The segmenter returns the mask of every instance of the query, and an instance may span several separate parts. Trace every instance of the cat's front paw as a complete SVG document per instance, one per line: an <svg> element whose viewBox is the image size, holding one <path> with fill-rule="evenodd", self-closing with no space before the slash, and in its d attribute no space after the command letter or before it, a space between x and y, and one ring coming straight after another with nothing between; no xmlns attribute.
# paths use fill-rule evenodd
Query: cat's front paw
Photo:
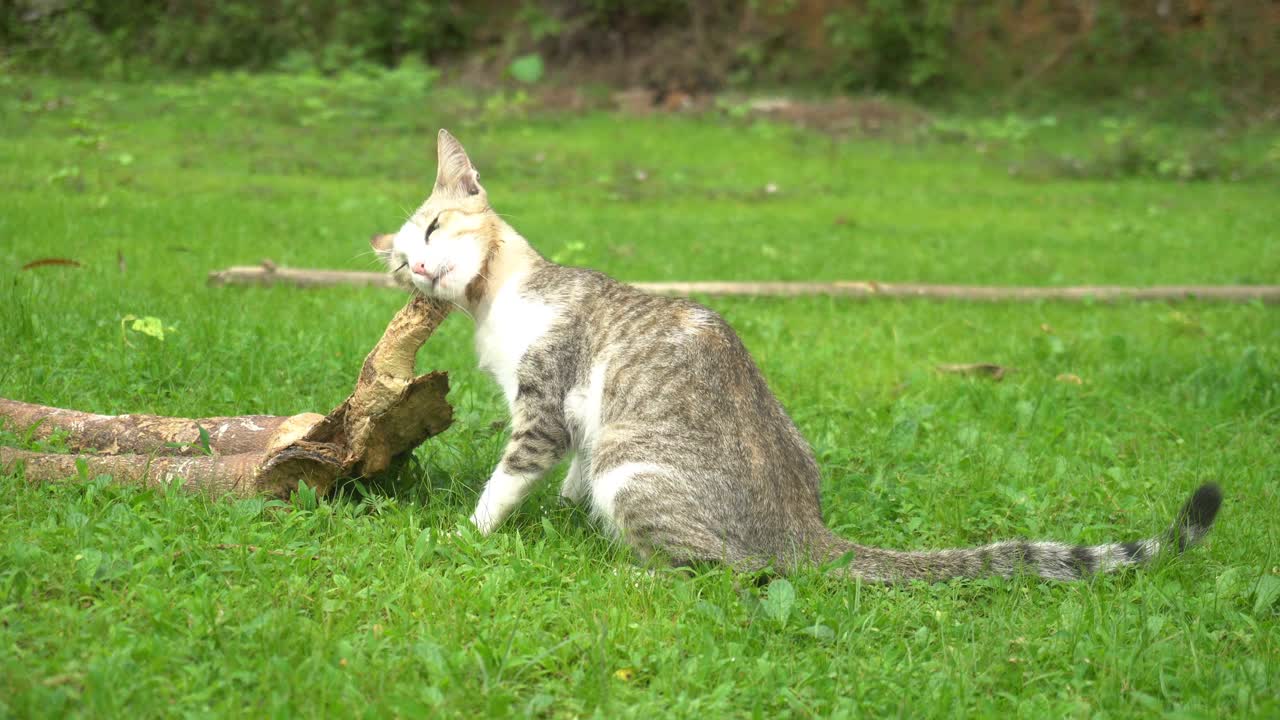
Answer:
<svg viewBox="0 0 1280 720"><path fill-rule="evenodd" d="M483 537L491 534L498 524L487 513L483 513L478 508L477 511L471 515L469 521Z"/></svg>

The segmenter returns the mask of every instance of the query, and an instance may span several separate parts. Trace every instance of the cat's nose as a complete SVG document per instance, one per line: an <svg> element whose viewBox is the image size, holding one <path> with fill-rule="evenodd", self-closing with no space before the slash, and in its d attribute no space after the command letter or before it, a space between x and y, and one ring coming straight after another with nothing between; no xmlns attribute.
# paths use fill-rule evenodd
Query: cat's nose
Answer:
<svg viewBox="0 0 1280 720"><path fill-rule="evenodd" d="M415 274L429 278L431 277L428 273L423 262L418 262L412 265L412 272Z"/></svg>

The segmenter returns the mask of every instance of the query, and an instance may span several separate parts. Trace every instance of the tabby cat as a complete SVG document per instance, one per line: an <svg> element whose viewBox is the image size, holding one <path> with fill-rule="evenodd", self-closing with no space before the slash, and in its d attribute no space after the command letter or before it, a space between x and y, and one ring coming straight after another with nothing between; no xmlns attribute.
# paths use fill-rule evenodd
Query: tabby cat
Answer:
<svg viewBox="0 0 1280 720"><path fill-rule="evenodd" d="M770 567L784 573L803 565L833 561L830 571L874 582L1032 573L1065 581L1146 562L1165 549L1185 550L1209 531L1222 500L1216 484L1200 486L1162 536L1132 542L1085 546L1048 542L1010 541L973 548L912 552L861 546L834 535L823 523L819 493L820 474L813 453L774 395L736 334L719 315L691 301L650 295L591 270L561 266L546 260L492 209L471 160L457 140L442 129L438 141L438 173L432 194L395 235L375 239L374 246L402 286L457 304L475 318L479 363L499 382L510 408L513 430L500 462L484 488L471 520L486 535L499 526L552 467L574 453L560 494L569 501L586 504L599 523L645 556L657 555L677 564L719 562L746 570Z"/></svg>

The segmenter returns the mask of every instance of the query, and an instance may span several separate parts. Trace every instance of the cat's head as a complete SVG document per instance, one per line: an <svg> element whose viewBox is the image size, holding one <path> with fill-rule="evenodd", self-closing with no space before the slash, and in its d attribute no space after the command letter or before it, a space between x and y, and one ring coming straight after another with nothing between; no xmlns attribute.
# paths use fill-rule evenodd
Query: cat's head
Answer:
<svg viewBox="0 0 1280 720"><path fill-rule="evenodd" d="M487 269L501 241L501 221L489 206L486 192L478 180L478 173L462 146L450 133L443 129L439 132L437 149L438 161L436 180L432 193L394 235L376 235L371 240L372 245L400 285L412 288L425 295L458 302L476 303L484 294Z"/></svg>

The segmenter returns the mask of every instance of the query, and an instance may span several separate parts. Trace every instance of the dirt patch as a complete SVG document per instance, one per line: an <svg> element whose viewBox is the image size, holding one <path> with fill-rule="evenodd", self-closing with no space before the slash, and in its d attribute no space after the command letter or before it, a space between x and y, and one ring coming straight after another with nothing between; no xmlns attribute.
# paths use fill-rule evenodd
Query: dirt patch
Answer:
<svg viewBox="0 0 1280 720"><path fill-rule="evenodd" d="M658 113L696 113L721 112L731 117L757 118L783 123L836 135L896 135L926 126L931 120L927 114L913 105L880 97L853 97L843 96L814 100L799 100L783 97L750 97L738 94L694 94L678 90L658 91L646 88L633 88L612 93L613 109L626 114L643 116Z"/></svg>
<svg viewBox="0 0 1280 720"><path fill-rule="evenodd" d="M929 123L930 117L921 110L909 104L880 97L867 97L857 98L841 96L822 100L804 101L779 98L748 100L746 105L752 115L833 134L882 135L917 129Z"/></svg>

